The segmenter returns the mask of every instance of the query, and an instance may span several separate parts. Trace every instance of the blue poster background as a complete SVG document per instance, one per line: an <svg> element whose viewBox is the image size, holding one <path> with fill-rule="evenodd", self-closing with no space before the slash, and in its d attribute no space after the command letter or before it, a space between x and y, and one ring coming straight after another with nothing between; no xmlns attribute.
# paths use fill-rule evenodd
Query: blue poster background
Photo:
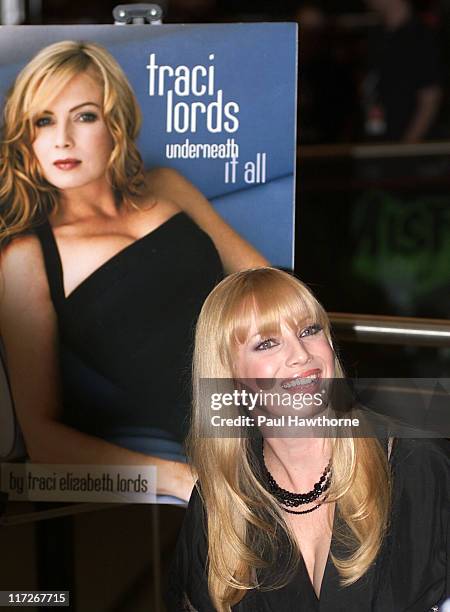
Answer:
<svg viewBox="0 0 450 612"><path fill-rule="evenodd" d="M295 24L279 23L244 24L135 26L4 26L0 32L0 97L11 86L18 71L43 47L60 40L85 40L98 42L107 48L122 66L136 93L143 115L139 145L146 167L167 166L175 168L195 184L213 203L224 218L263 253L276 266L293 268L294 237L294 188L297 66L296 62L297 30ZM173 92L174 78L164 74L164 95L151 94L149 84L150 71L147 67L152 53L157 66L168 66L174 71L184 65L189 72L195 66L214 69L213 87L204 95L177 95ZM206 107L215 101L213 129L217 129L218 106L234 103L234 131L211 131L206 124L207 112L196 113L196 130L192 131L192 123L181 122L182 131L169 130L168 90L172 90L172 107L181 103L179 118L188 118L193 103L202 102ZM172 157L171 145L187 143L192 144L225 144L229 138L238 146L239 156L227 167L231 159L193 158ZM219 89L222 103L218 103Z"/></svg>

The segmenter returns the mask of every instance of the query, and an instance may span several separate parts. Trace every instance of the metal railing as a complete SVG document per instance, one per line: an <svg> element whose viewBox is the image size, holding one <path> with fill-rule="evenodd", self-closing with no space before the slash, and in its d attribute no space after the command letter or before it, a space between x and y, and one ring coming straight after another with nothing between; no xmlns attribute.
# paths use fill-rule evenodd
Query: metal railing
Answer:
<svg viewBox="0 0 450 612"><path fill-rule="evenodd" d="M339 339L347 341L362 343L390 344L422 346L450 347L450 321L446 320L402 317L384 316L344 313L329 313L334 332Z"/></svg>
<svg viewBox="0 0 450 612"><path fill-rule="evenodd" d="M399 142L370 144L362 143L329 144L309 145L298 145L298 151L299 159L330 158L378 159L403 157L426 157L448 155L450 154L450 140L440 140L421 143L407 144Z"/></svg>

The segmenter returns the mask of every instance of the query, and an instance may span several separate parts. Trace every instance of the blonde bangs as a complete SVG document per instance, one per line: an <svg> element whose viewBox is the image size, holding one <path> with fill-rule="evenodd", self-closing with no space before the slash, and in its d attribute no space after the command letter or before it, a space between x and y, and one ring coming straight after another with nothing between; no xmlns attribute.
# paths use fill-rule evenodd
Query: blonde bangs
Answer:
<svg viewBox="0 0 450 612"><path fill-rule="evenodd" d="M245 277L245 281L228 294L222 317L224 336L221 348L228 347L228 353L235 350L237 345L245 343L249 337L252 324L256 319L259 334L264 337L280 334L282 324L286 325L292 330L296 332L306 325L315 324L321 325L329 337L328 319L324 310L312 295L307 287L290 275L273 269L266 268L258 270L252 277ZM230 363L230 356L226 354L226 362Z"/></svg>
<svg viewBox="0 0 450 612"><path fill-rule="evenodd" d="M30 119L46 110L47 106L60 94L73 77L86 71L86 68L81 69L72 64L61 68L56 68L42 75L37 74L32 79L24 97L23 103L25 116Z"/></svg>

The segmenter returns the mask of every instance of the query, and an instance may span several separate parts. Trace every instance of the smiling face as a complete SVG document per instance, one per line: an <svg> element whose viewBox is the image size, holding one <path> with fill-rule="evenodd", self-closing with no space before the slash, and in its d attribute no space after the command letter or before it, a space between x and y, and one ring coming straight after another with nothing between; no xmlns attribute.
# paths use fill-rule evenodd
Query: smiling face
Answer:
<svg viewBox="0 0 450 612"><path fill-rule="evenodd" d="M210 433L212 392L231 393L234 397L227 416L258 416L256 424L267 438L274 434L292 437L297 435L296 428L289 427L289 418L286 423L276 423L265 432L259 417L275 417L288 415L303 416L315 415L331 408L333 379L343 377L342 369L332 347L328 315L306 286L288 273L273 268L258 268L232 274L219 283L205 301L197 323L193 364L194 430ZM213 381L213 387L205 385L204 381ZM316 434L306 427L306 434ZM223 386L217 382L224 379Z"/></svg>
<svg viewBox="0 0 450 612"><path fill-rule="evenodd" d="M254 314L247 341L237 346L234 365L237 376L241 379L255 381L256 386L263 381L266 388L272 380L272 389L276 389L281 393L309 393L320 386L322 379L330 379L334 377L334 352L320 324L311 320L306 320L297 328L293 328L285 322L281 322L279 331L271 334L261 332L258 323L257 315Z"/></svg>
<svg viewBox="0 0 450 612"><path fill-rule="evenodd" d="M63 90L49 102L45 109L34 117L34 129L35 135L32 145L34 153L38 161L43 175L48 182L63 191L94 185L100 186L107 185L107 167L113 147L112 138L103 117L103 95L102 88L89 72L84 72L72 78Z"/></svg>

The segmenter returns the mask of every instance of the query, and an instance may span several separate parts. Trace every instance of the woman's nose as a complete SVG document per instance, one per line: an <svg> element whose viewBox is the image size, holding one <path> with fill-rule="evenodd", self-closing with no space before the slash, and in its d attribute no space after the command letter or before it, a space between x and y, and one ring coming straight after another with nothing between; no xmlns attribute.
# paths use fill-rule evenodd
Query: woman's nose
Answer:
<svg viewBox="0 0 450 612"><path fill-rule="evenodd" d="M302 365L308 363L312 358L311 354L308 352L307 348L300 338L299 340L294 341L289 348L289 353L287 357L287 365L289 366Z"/></svg>
<svg viewBox="0 0 450 612"><path fill-rule="evenodd" d="M73 139L70 128L66 122L62 122L57 125L55 140L55 144L56 148L70 148L73 144Z"/></svg>

